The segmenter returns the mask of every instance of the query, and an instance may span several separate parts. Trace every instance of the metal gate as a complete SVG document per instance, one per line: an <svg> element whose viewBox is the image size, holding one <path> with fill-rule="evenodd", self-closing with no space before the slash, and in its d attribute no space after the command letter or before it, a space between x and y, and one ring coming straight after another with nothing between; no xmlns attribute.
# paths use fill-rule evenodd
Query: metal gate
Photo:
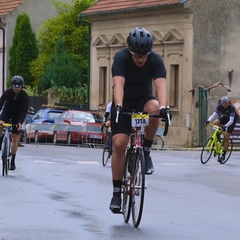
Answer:
<svg viewBox="0 0 240 240"><path fill-rule="evenodd" d="M200 146L204 146L203 145L206 141L206 137L207 135L205 130L203 126L204 126L204 122L207 120L208 116L208 98L207 94L208 92L201 87L199 87L199 142Z"/></svg>

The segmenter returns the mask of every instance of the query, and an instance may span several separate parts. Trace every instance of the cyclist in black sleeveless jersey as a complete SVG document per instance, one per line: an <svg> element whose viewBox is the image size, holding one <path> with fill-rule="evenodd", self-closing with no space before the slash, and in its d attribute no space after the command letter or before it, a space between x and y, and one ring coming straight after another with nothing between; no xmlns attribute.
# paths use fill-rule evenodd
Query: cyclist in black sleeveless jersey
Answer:
<svg viewBox="0 0 240 240"><path fill-rule="evenodd" d="M11 136L12 142L12 157L10 166L10 170L15 170L16 166L15 165L15 158L18 147L18 143L20 139L20 131L22 127L22 123L23 123L26 117L28 110L28 95L22 88L24 80L21 76L16 75L12 79L12 87L6 90L2 95L0 99L0 107L1 111L0 118L0 124L2 124L10 121L11 119L11 123L16 126L12 126L12 132ZM3 127L1 125L0 127L0 149L1 147L3 138L2 135L2 131Z"/></svg>
<svg viewBox="0 0 240 240"><path fill-rule="evenodd" d="M152 51L153 41L151 32L141 27L138 27L130 31L127 41L128 47L122 49L116 53L112 67L113 87L113 98L111 116L111 127L113 135L114 149L113 147L112 164L113 196L110 205L110 209L114 213L121 211L121 191L122 179L124 174L125 164L125 153L129 139L129 135L131 130L131 121L130 116L124 115L120 115L118 124L115 123L116 115L116 106L134 109L137 111L152 112L160 110L162 116L166 116L167 91L166 84L166 70L162 58L156 52ZM150 156L150 149L156 132L159 126L159 118L149 118L149 125L145 133L143 146L146 164L146 174L152 174L154 171L152 160ZM152 93L152 83L154 83L157 99Z"/></svg>
<svg viewBox="0 0 240 240"><path fill-rule="evenodd" d="M224 151L218 161L220 162L224 160L225 160L225 156L227 149L228 151L229 144L229 140L238 119L238 115L236 112L235 107L231 105L228 97L227 96L223 96L220 100L220 104L217 106L215 110L205 123L204 125L206 126L209 122L213 121L217 116L218 118L213 123L213 124L224 127L226 131L224 146Z"/></svg>

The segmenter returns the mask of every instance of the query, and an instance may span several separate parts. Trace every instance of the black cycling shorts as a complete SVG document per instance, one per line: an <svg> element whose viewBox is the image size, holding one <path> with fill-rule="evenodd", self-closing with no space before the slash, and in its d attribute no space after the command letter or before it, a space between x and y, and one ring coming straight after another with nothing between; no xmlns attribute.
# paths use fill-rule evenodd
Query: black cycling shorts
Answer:
<svg viewBox="0 0 240 240"><path fill-rule="evenodd" d="M115 122L116 118L115 104L113 101L111 112L111 124L112 134L124 133L125 134L130 135L131 131L131 116L129 115L119 115L118 123ZM133 102L124 102L123 105L123 111L126 112L131 112L131 110L135 110L138 112L142 112L146 103L150 100L158 99L156 97L151 94L150 94L148 95L147 95L139 101Z"/></svg>
<svg viewBox="0 0 240 240"><path fill-rule="evenodd" d="M232 134L233 131L235 126L238 119L238 117L235 117L233 123L227 128L227 132L231 134ZM219 119L221 125L225 125L229 120L229 117L223 116L222 115Z"/></svg>
<svg viewBox="0 0 240 240"><path fill-rule="evenodd" d="M14 134L20 134L20 131L18 131L16 125L17 125L20 118L20 117L18 118L9 116L6 112L2 111L1 115L0 116L0 120L4 121L6 123L11 123L13 124L11 132Z"/></svg>

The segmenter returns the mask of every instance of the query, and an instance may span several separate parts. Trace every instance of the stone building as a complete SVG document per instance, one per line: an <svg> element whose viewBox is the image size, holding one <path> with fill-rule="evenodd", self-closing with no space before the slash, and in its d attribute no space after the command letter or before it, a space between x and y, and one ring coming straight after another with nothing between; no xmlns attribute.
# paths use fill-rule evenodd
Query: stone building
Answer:
<svg viewBox="0 0 240 240"><path fill-rule="evenodd" d="M90 108L103 111L112 97L112 90L111 67L115 53L126 45L126 38L130 30L138 25L144 27L153 33L154 43L153 49L163 57L167 69L168 95L168 101L173 116L172 125L166 140L168 145L181 146L197 146L202 145L206 137L204 133L203 124L207 117L214 109L218 100L223 93L231 98L238 98L240 89L238 79L240 72L238 68L238 40L240 36L239 13L240 0L233 1L219 0L154 0L150 1L122 0L116 1L100 0L79 15L79 19L88 19L91 37L89 42L90 46ZM223 89L217 91L210 91L211 87L218 82ZM209 99L214 103L209 105Z"/></svg>

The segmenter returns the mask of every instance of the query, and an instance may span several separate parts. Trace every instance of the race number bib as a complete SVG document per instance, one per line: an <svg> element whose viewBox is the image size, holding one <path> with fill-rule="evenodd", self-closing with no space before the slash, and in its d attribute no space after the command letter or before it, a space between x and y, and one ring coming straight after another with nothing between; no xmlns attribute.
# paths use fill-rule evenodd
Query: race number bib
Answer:
<svg viewBox="0 0 240 240"><path fill-rule="evenodd" d="M133 114L132 117L132 126L136 126L134 127L141 126L148 126L149 120L149 115L147 114Z"/></svg>

